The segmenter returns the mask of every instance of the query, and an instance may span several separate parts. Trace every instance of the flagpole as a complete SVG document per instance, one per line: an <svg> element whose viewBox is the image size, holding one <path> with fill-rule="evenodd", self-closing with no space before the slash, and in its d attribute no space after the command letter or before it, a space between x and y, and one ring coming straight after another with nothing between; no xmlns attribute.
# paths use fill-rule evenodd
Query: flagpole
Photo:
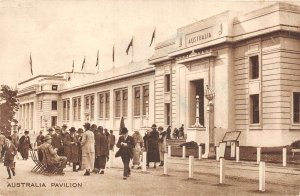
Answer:
<svg viewBox="0 0 300 196"><path fill-rule="evenodd" d="M134 52L134 35L132 38L132 61L130 62L133 62Z"/></svg>

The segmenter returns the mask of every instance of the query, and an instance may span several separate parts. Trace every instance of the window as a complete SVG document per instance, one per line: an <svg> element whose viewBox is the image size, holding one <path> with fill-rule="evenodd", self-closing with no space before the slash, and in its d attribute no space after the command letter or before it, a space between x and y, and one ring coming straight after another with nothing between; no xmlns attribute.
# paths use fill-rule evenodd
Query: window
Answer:
<svg viewBox="0 0 300 196"><path fill-rule="evenodd" d="M57 101L52 101L52 110L57 110Z"/></svg>
<svg viewBox="0 0 300 196"><path fill-rule="evenodd" d="M255 79L259 78L259 57L260 56L257 55L249 57L249 67L250 79Z"/></svg>
<svg viewBox="0 0 300 196"><path fill-rule="evenodd" d="M128 106L128 93L127 89L123 90L122 91L122 101L123 99L122 104L122 114L125 118L127 116Z"/></svg>
<svg viewBox="0 0 300 196"><path fill-rule="evenodd" d="M40 101L40 108L42 111L43 107L43 101Z"/></svg>
<svg viewBox="0 0 300 196"><path fill-rule="evenodd" d="M69 120L70 118L70 100L68 99L64 100L63 101L63 120Z"/></svg>
<svg viewBox="0 0 300 196"><path fill-rule="evenodd" d="M140 87L135 87L134 90L134 116L139 116L140 114Z"/></svg>
<svg viewBox="0 0 300 196"><path fill-rule="evenodd" d="M90 114L88 116L89 120L93 121L94 119L94 95L86 95L85 98L85 113L86 113Z"/></svg>
<svg viewBox="0 0 300 196"><path fill-rule="evenodd" d="M81 105L80 101L81 103L81 99L80 97L77 97L73 98L73 120L76 121L80 120Z"/></svg>
<svg viewBox="0 0 300 196"><path fill-rule="evenodd" d="M260 116L259 112L260 114L259 107L259 94L254 94L256 95L250 95L250 112L251 124L258 124L259 122L260 117L259 114Z"/></svg>
<svg viewBox="0 0 300 196"><path fill-rule="evenodd" d="M299 109L300 105L300 92L293 92L293 123L299 124L300 122L300 107Z"/></svg>
<svg viewBox="0 0 300 196"><path fill-rule="evenodd" d="M115 117L120 117L121 113L120 115L121 100L121 91L116 91L115 94L115 107L116 105L115 110Z"/></svg>
<svg viewBox="0 0 300 196"><path fill-rule="evenodd" d="M165 77L165 92L170 92L171 86L171 79L170 74L166 74Z"/></svg>
<svg viewBox="0 0 300 196"><path fill-rule="evenodd" d="M57 116L51 116L51 125L52 127L57 126Z"/></svg>
<svg viewBox="0 0 300 196"><path fill-rule="evenodd" d="M147 85L145 86L143 86L143 104L142 109L143 107L143 115L147 115L147 111L149 103L149 86Z"/></svg>
<svg viewBox="0 0 300 196"><path fill-rule="evenodd" d="M58 85L52 85L52 90L56 90L54 91L58 90Z"/></svg>
<svg viewBox="0 0 300 196"><path fill-rule="evenodd" d="M99 94L99 116L100 118L104 118L104 112L105 98L105 94Z"/></svg>
<svg viewBox="0 0 300 196"><path fill-rule="evenodd" d="M109 118L110 114L110 93L108 92L106 93L105 94L105 118Z"/></svg>

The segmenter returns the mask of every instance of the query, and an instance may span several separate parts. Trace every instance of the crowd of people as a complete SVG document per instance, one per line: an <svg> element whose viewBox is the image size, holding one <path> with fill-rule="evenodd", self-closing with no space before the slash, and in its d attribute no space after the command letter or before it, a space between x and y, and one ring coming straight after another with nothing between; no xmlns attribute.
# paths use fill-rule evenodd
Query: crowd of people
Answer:
<svg viewBox="0 0 300 196"><path fill-rule="evenodd" d="M54 165L58 168L60 173L63 174L63 169L68 165L73 167L73 172L85 169L84 175L88 176L92 173L99 174L104 174L107 162L109 159L109 150L114 151L115 144L119 149L116 153L116 157L120 156L124 165L123 180L130 176L130 159L132 163L131 169L141 169L142 155L143 151L147 152L146 166L148 167L151 162L156 169L156 164L160 162L159 166L164 166L164 154L166 151L166 141L171 138L171 127L169 126L166 130L161 126L152 125L151 129L147 130L144 136L137 130L130 136L126 127L120 130L120 137L116 144L116 138L112 131L96 125L95 124L85 123L82 128L75 129L75 127L68 128L66 124L61 127L48 128L46 135L42 130L36 138L34 146L32 147L28 130L19 138L17 130L10 136L6 137L0 133L0 145L1 159L4 158L4 164L7 168L10 179L11 177L11 171L15 176L15 165L14 158L19 152L23 160L27 160L29 150L35 148L37 151L39 161L42 161L48 165ZM177 138L184 137L184 124L178 129L174 128L173 138Z"/></svg>

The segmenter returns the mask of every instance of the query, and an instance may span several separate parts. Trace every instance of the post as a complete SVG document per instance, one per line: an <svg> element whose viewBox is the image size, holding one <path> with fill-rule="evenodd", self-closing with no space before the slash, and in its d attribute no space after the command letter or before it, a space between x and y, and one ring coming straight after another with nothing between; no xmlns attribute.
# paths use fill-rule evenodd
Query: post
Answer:
<svg viewBox="0 0 300 196"><path fill-rule="evenodd" d="M169 144L168 149L168 158L171 158L171 146Z"/></svg>
<svg viewBox="0 0 300 196"><path fill-rule="evenodd" d="M220 157L219 148L217 145L216 150L216 160L219 161Z"/></svg>
<svg viewBox="0 0 300 196"><path fill-rule="evenodd" d="M265 190L265 162L259 162L259 191L260 191L264 192Z"/></svg>
<svg viewBox="0 0 300 196"><path fill-rule="evenodd" d="M186 146L183 146L182 149L182 158L185 159L186 155Z"/></svg>
<svg viewBox="0 0 300 196"><path fill-rule="evenodd" d="M194 156L189 156L189 178L193 178L194 166Z"/></svg>
<svg viewBox="0 0 300 196"><path fill-rule="evenodd" d="M236 148L236 162L239 162L240 160L240 150L238 145Z"/></svg>
<svg viewBox="0 0 300 196"><path fill-rule="evenodd" d="M147 158L146 153L148 152L143 152L143 156L142 169L143 172L146 172L146 166Z"/></svg>
<svg viewBox="0 0 300 196"><path fill-rule="evenodd" d="M224 158L220 158L220 182L218 183L223 184L225 182L225 178L224 165Z"/></svg>
<svg viewBox="0 0 300 196"><path fill-rule="evenodd" d="M164 153L164 175L168 175L167 168L168 170L168 165L167 167L168 163L168 154L166 153Z"/></svg>
<svg viewBox="0 0 300 196"><path fill-rule="evenodd" d="M283 167L286 167L287 165L287 149L285 146L283 149L283 153L282 151L283 155L282 153L283 159Z"/></svg>
<svg viewBox="0 0 300 196"><path fill-rule="evenodd" d="M231 150L230 157L235 157L235 156L236 150L235 152L236 148L236 143L235 142L231 142Z"/></svg>
<svg viewBox="0 0 300 196"><path fill-rule="evenodd" d="M199 145L198 148L198 159L201 160L202 158L202 146Z"/></svg>
<svg viewBox="0 0 300 196"><path fill-rule="evenodd" d="M257 163L258 165L261 160L261 147L258 147L257 150Z"/></svg>

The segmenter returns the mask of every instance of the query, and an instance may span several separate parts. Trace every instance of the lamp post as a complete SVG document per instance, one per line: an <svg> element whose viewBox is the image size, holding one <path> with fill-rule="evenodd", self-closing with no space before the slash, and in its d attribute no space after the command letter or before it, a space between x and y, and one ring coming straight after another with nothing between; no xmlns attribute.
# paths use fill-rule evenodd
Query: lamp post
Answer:
<svg viewBox="0 0 300 196"><path fill-rule="evenodd" d="M205 152L203 156L205 158L207 158L215 156L214 147L214 112L214 105L213 101L215 96L215 92L213 88L211 88L207 85L206 84L205 96L208 101L207 110L208 118L206 121L206 137L205 148Z"/></svg>
<svg viewBox="0 0 300 196"><path fill-rule="evenodd" d="M204 126L200 124L199 117L200 113L199 115L199 106L200 100L199 99L199 95L196 95L196 120L194 125L191 126L196 128L200 127L202 127Z"/></svg>

